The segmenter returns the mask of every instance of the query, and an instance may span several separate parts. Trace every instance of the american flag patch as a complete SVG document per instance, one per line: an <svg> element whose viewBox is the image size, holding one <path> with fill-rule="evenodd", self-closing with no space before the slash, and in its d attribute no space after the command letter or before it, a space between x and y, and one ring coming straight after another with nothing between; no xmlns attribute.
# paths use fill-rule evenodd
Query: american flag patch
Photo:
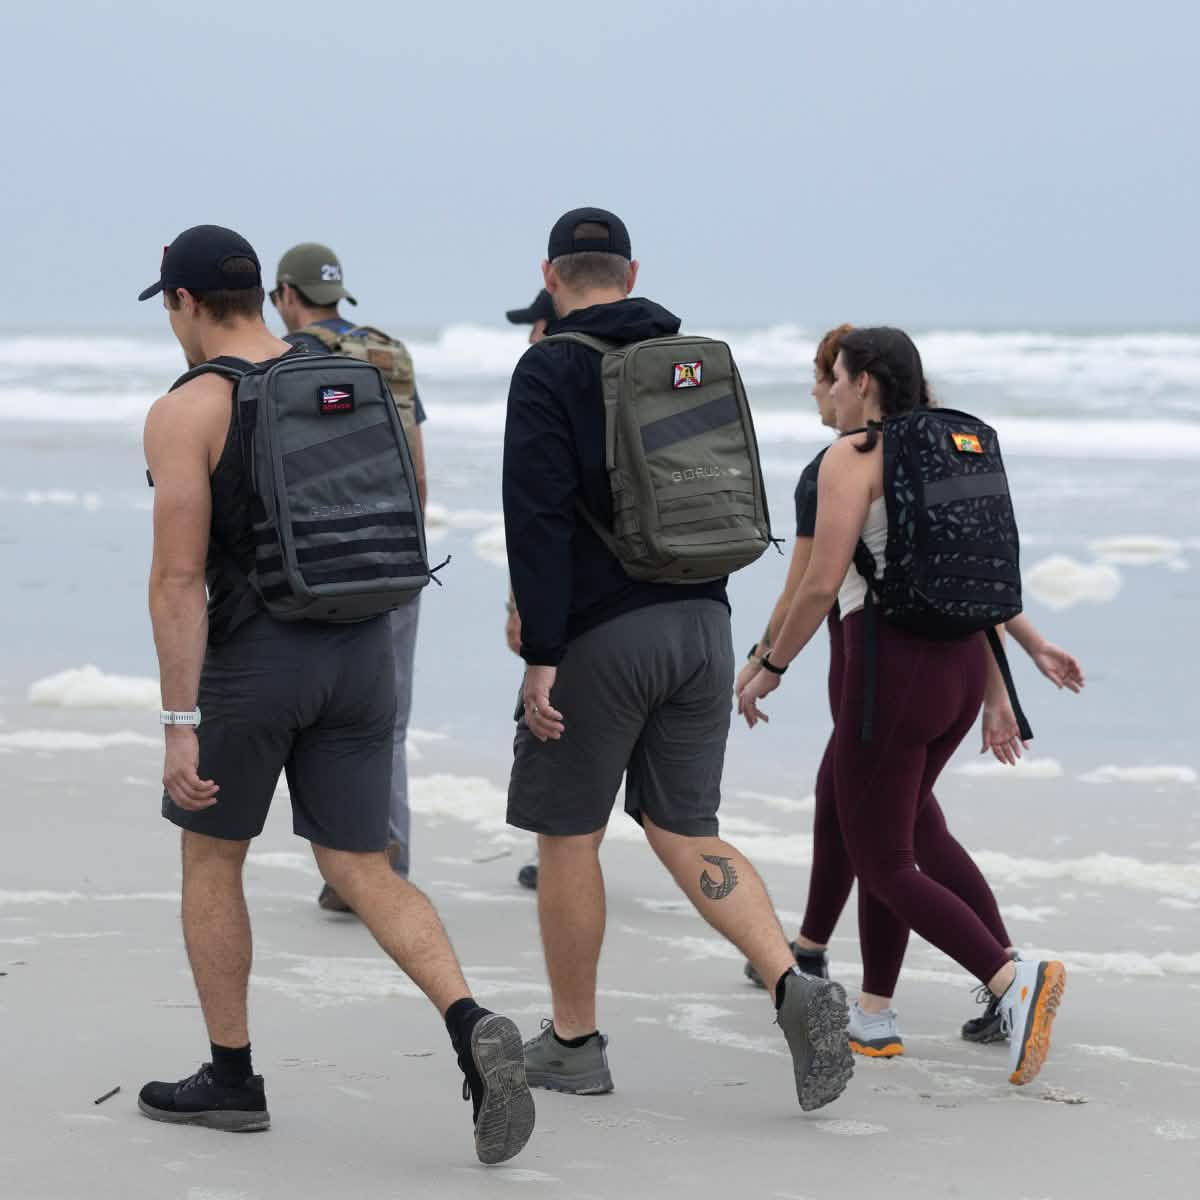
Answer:
<svg viewBox="0 0 1200 1200"><path fill-rule="evenodd" d="M353 385L320 386L318 395L320 415L349 412L354 410L354 392Z"/></svg>

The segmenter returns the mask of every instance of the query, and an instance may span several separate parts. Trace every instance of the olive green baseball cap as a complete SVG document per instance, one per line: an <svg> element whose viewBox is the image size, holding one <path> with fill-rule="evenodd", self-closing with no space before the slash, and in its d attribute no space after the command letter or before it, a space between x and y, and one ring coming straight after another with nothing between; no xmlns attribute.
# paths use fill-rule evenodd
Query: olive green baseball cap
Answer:
<svg viewBox="0 0 1200 1200"><path fill-rule="evenodd" d="M356 306L357 300L345 289L341 262L329 247L316 243L302 243L291 248L280 259L276 274L276 285L287 283L295 287L313 304L323 306L332 305L343 299Z"/></svg>

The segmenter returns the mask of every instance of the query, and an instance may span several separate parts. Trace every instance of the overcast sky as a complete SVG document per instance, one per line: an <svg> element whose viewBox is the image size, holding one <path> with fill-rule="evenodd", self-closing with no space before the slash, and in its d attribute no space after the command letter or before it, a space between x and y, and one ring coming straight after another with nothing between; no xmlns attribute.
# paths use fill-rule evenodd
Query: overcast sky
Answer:
<svg viewBox="0 0 1200 1200"><path fill-rule="evenodd" d="M694 321L734 323L872 321L945 326L1200 326L1196 224L1200 206L1200 4L1183 0L589 0L290 1L68 0L5 5L0 107L4 163L2 325L161 326L161 313L134 298L156 276L162 245L194 222L230 224L251 239L271 276L280 253L296 240L328 241L341 256L360 318L431 326L458 320L494 322L536 293L548 227L564 209L588 203L613 208L627 220L643 268L641 289Z"/></svg>

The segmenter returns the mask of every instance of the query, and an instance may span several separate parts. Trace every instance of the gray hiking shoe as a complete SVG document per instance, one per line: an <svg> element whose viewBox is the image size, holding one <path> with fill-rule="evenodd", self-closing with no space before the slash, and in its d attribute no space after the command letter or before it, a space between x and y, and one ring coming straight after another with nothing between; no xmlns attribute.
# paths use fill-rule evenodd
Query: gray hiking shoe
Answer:
<svg viewBox="0 0 1200 1200"><path fill-rule="evenodd" d="M848 1011L845 992L840 984L808 976L797 969L785 983L783 1003L777 1014L777 1021L784 1033L793 1059L797 1096L802 1110L808 1112L822 1107L837 1099L847 1087L854 1070L853 1057L847 1037Z"/></svg>
<svg viewBox="0 0 1200 1200"><path fill-rule="evenodd" d="M576 1095L596 1095L612 1092L614 1087L606 1056L607 1036L596 1034L580 1047L565 1046L555 1038L552 1020L543 1020L541 1034L524 1045L526 1076L529 1086Z"/></svg>

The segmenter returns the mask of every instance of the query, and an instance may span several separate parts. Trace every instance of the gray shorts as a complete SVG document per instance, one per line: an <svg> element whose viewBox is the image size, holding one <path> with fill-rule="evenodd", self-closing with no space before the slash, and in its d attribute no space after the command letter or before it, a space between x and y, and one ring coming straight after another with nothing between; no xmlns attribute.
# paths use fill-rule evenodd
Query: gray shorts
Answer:
<svg viewBox="0 0 1200 1200"><path fill-rule="evenodd" d="M396 699L390 624L386 616L351 624L282 623L262 613L238 629L229 640L208 648L200 684L199 775L220 785L216 805L200 812L183 811L164 793L162 815L183 829L222 839L247 841L262 831L281 770L287 774L296 835L330 849L365 852L384 849L387 843Z"/></svg>
<svg viewBox="0 0 1200 1200"><path fill-rule="evenodd" d="M559 742L538 742L519 714L508 798L507 822L519 828L554 836L584 835L606 827L623 774L626 778L625 811L640 823L643 812L658 827L686 836L716 836L725 750L731 718L734 665L729 612L712 599L690 599L648 606L613 619L571 641L550 698L564 718L565 732Z"/></svg>

